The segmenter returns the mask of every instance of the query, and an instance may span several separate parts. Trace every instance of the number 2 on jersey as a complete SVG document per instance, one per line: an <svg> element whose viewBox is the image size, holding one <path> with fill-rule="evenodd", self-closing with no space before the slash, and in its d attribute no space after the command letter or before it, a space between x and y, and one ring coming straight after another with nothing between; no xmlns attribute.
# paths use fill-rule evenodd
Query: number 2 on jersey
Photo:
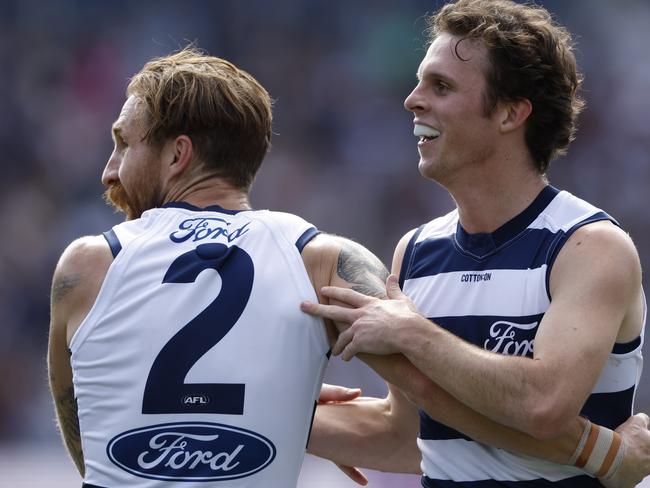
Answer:
<svg viewBox="0 0 650 488"><path fill-rule="evenodd" d="M190 413L243 414L245 384L202 383L198 384L185 383L185 377L194 364L226 335L237 322L248 302L253 285L254 269L251 257L241 248L217 243L201 244L200 246L177 257L166 272L163 283L193 283L201 272L208 269L214 269L220 274L222 282L220 293L204 310L176 333L165 345L155 359L149 373L144 392L142 414Z"/></svg>

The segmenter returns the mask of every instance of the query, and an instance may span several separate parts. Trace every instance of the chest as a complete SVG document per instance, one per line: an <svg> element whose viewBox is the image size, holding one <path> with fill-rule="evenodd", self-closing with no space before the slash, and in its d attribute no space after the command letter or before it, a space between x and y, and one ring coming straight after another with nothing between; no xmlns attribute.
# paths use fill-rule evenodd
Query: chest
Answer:
<svg viewBox="0 0 650 488"><path fill-rule="evenodd" d="M489 351L511 355L532 356L535 336L543 316L550 304L547 288L549 267L545 258L547 251L546 243L529 241L524 246L517 246L515 242L510 247L483 258L464 253L450 242L428 242L415 251L411 271L404 281L404 291L415 303L422 314L459 337Z"/></svg>

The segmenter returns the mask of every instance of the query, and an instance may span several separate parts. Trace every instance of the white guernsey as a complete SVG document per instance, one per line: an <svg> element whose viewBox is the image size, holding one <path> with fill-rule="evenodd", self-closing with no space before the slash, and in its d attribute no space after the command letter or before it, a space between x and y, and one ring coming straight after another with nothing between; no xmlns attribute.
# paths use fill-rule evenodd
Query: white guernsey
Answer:
<svg viewBox="0 0 650 488"><path fill-rule="evenodd" d="M71 357L85 465L85 486L142 488L160 486L161 479L171 486L205 486L205 481L226 481L229 488L266 486L295 487L308 439L314 405L320 388L329 346L322 321L301 313L296 304L316 297L298 249L316 232L310 224L293 215L263 211L225 211L215 206L203 211L186 204L173 204L145 212L141 218L117 226L105 235L115 256L93 307L71 341Z"/></svg>

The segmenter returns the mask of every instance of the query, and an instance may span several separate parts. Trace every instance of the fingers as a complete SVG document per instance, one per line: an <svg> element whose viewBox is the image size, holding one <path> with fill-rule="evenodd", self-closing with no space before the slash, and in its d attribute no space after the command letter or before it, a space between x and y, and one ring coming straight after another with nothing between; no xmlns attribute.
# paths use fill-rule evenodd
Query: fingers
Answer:
<svg viewBox="0 0 650 488"><path fill-rule="evenodd" d="M635 432L641 429L643 430L647 430L650 424L650 419L647 414L643 413L638 413L628 418L623 424L618 426L615 430L623 435L631 435Z"/></svg>
<svg viewBox="0 0 650 488"><path fill-rule="evenodd" d="M357 308L361 307L373 300L374 298L362 294L348 288L335 287L331 286L326 286L321 289L321 293L325 296Z"/></svg>
<svg viewBox="0 0 650 488"><path fill-rule="evenodd" d="M325 403L344 402L353 400L361 395L361 389L357 388L347 388L342 386L326 384L323 383L318 401L319 404Z"/></svg>
<svg viewBox="0 0 650 488"><path fill-rule="evenodd" d="M301 310L306 313L311 315L318 316L340 322L351 323L355 321L355 310L353 309L346 308L333 305L325 305L319 304L309 301L303 301L301 304Z"/></svg>
<svg viewBox="0 0 650 488"><path fill-rule="evenodd" d="M339 336L335 344L332 349L332 355L337 356L343 352L346 347L353 338L354 337L354 333L351 328L339 334Z"/></svg>
<svg viewBox="0 0 650 488"><path fill-rule="evenodd" d="M332 354L335 356L341 355L341 359L348 361L354 357L358 351L357 345L353 342L354 336L354 332L352 327L345 331L340 334L335 344L332 349Z"/></svg>
<svg viewBox="0 0 650 488"><path fill-rule="evenodd" d="M367 485L368 481L364 474L358 469L354 467L347 466L336 464L338 468L350 478L357 483L364 486Z"/></svg>
<svg viewBox="0 0 650 488"><path fill-rule="evenodd" d="M356 345L355 347L354 343L350 343L342 352L341 355L341 359L345 361L349 361L356 355L358 351Z"/></svg>
<svg viewBox="0 0 650 488"><path fill-rule="evenodd" d="M633 418L637 419L638 423L639 422L646 430L650 424L650 417L646 414L642 412L634 415Z"/></svg>
<svg viewBox="0 0 650 488"><path fill-rule="evenodd" d="M404 295L401 290L399 284L398 278L395 274L390 274L387 279L386 282L387 297L390 299L399 299L405 296Z"/></svg>

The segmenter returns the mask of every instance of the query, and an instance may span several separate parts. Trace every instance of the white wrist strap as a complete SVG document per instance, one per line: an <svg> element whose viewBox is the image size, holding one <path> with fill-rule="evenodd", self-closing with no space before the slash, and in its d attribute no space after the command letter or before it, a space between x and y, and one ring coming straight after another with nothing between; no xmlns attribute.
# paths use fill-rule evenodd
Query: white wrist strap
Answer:
<svg viewBox="0 0 650 488"><path fill-rule="evenodd" d="M620 434L604 427L593 424L589 421L587 421L583 434L574 453L570 459L569 463L598 478L607 479L611 478L619 468L625 453L625 445Z"/></svg>

